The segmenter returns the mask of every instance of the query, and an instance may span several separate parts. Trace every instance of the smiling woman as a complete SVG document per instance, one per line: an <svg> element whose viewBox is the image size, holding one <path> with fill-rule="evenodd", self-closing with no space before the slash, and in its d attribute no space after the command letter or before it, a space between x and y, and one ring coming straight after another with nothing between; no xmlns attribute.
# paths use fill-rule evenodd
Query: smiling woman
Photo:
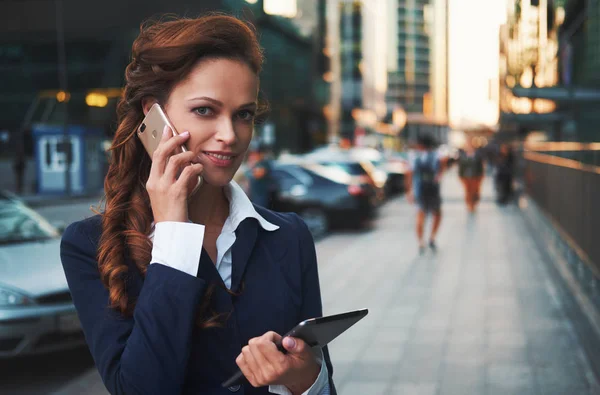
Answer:
<svg viewBox="0 0 600 395"><path fill-rule="evenodd" d="M180 19L144 25L132 48L132 61L126 71L126 85L118 109L119 123L112 146L112 160L105 182L106 212L70 226L64 233L61 248L63 266L90 350L106 386L112 394L223 394L221 383L240 368L246 379L245 394L335 394L329 350L313 350L300 339L285 338L283 344L287 353L280 352L275 345L282 335L302 320L323 315L314 242L306 225L296 214L280 214L252 204L241 188L232 180L248 149L254 126L264 107L258 99L262 54L253 27L235 18L219 14L193 19ZM136 133L143 118L156 103L161 106L177 134L165 129L150 158ZM199 175L206 181L196 189ZM240 385L228 388L233 392L240 391Z"/></svg>
<svg viewBox="0 0 600 395"><path fill-rule="evenodd" d="M186 143L188 150L198 153L196 159L204 166L204 178L210 185L223 186L229 183L244 158L244 154L251 140L255 115L257 110L258 80L256 72L248 64L237 59L219 58L210 55L198 61L186 78L174 86L170 95L164 103L164 107L175 129L181 132L189 132L190 136ZM157 99L153 97L145 97L142 101L146 114Z"/></svg>

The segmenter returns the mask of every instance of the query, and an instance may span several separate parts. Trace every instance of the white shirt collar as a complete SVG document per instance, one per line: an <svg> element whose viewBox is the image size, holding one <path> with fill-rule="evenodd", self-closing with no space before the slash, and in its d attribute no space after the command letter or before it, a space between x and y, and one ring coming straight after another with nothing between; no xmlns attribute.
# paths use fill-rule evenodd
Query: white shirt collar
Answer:
<svg viewBox="0 0 600 395"><path fill-rule="evenodd" d="M248 218L255 218L259 223L262 228L268 231L275 231L280 227L269 222L256 211L252 203L243 190L235 181L231 181L225 189L225 195L229 201L230 205L230 213L223 227L223 231L234 232L238 227L242 221Z"/></svg>

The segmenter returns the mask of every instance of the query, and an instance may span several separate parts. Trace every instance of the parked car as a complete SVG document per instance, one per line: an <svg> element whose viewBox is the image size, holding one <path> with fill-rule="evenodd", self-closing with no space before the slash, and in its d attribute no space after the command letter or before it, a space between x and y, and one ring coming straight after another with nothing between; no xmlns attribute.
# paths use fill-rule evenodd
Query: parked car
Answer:
<svg viewBox="0 0 600 395"><path fill-rule="evenodd" d="M392 178L387 166L388 164L383 153L382 153L376 149L367 147L354 147L348 151L350 156L363 164L373 180L377 188L379 188L383 190L386 197L391 195L396 192L393 184L392 186Z"/></svg>
<svg viewBox="0 0 600 395"><path fill-rule="evenodd" d="M0 191L0 358L7 358L28 354L33 354L69 348L84 344L84 339L60 260L60 230L12 195Z"/></svg>
<svg viewBox="0 0 600 395"><path fill-rule="evenodd" d="M406 154L402 153L393 153L386 156L383 167L388 175L387 194L392 195L403 192L405 189L405 174L409 172L410 166Z"/></svg>
<svg viewBox="0 0 600 395"><path fill-rule="evenodd" d="M342 226L359 226L376 214L376 209L373 203L373 191L369 185L357 183L343 171L323 165L306 163L302 165L294 164L276 163L272 173L277 185L277 190L273 203L273 209L279 211L289 211L298 213L304 220L315 237L319 237L326 233L331 227Z"/></svg>
<svg viewBox="0 0 600 395"><path fill-rule="evenodd" d="M329 149L318 150L304 156L305 162L326 166L340 170L344 172L351 177L353 183L362 185L367 189L373 190L373 204L380 205L385 199L385 184L387 180L387 175L376 167L369 159L359 159L348 150Z"/></svg>

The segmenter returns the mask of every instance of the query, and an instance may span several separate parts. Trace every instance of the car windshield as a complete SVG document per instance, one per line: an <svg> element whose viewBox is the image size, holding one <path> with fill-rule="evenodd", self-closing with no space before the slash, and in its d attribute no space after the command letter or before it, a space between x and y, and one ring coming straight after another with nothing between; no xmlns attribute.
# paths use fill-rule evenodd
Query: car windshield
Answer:
<svg viewBox="0 0 600 395"><path fill-rule="evenodd" d="M52 238L59 237L59 232L41 216L21 203L6 199L0 199L0 244L10 244L23 242L44 240Z"/></svg>
<svg viewBox="0 0 600 395"><path fill-rule="evenodd" d="M288 174L299 182L305 185L309 185L312 183L312 179L310 175L305 172L302 168L295 166L291 166L287 165L289 166L281 166L280 169L281 170L288 173Z"/></svg>
<svg viewBox="0 0 600 395"><path fill-rule="evenodd" d="M336 167L344 171L353 176L362 175L366 174L366 171L360 163L346 162L325 162L324 165Z"/></svg>

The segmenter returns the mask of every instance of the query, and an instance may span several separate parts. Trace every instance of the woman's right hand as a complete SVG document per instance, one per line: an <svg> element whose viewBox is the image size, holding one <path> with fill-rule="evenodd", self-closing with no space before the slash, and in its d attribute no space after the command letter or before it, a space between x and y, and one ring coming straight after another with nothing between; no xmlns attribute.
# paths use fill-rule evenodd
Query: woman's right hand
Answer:
<svg viewBox="0 0 600 395"><path fill-rule="evenodd" d="M149 177L146 186L149 195L155 223L166 221L187 222L188 216L187 200L195 188L198 182L198 176L203 172L203 165L197 162L197 155L192 151L174 154L189 138L189 131L174 136L169 126L165 126L161 140L152 157L152 164Z"/></svg>

